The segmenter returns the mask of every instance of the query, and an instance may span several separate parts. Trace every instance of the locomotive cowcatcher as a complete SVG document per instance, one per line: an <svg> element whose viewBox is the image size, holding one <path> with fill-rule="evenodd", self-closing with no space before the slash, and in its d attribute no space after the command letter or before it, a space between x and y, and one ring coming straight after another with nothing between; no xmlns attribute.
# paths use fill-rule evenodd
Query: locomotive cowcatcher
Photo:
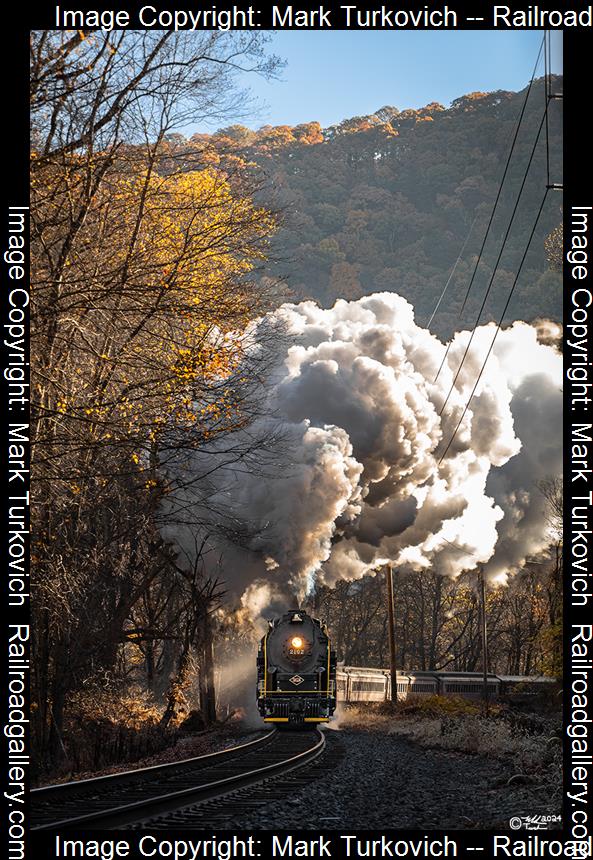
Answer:
<svg viewBox="0 0 593 860"><path fill-rule="evenodd" d="M269 629L260 642L257 660L258 681L257 686L257 698L259 711L265 721L281 724L298 724L326 722L332 717L336 704L336 655L332 652L329 636L324 624L303 611L295 609L288 612L278 619L269 622Z"/></svg>

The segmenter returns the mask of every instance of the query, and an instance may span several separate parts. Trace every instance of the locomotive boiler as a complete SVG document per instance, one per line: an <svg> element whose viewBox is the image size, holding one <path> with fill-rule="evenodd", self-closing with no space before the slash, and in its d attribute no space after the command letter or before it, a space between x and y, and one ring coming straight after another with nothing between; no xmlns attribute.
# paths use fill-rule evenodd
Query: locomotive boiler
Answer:
<svg viewBox="0 0 593 860"><path fill-rule="evenodd" d="M288 612L278 619L269 622L269 628L259 645L257 661L257 699L259 711L265 722L291 725L326 722L332 717L336 704L336 661L327 630L323 624L303 611L295 609Z"/></svg>

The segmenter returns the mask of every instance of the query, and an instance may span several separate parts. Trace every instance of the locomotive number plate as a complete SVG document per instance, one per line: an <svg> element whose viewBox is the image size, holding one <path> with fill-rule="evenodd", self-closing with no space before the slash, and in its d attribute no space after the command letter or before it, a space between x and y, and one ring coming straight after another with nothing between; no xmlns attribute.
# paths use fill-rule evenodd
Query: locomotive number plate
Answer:
<svg viewBox="0 0 593 860"><path fill-rule="evenodd" d="M304 680L305 679L298 675L294 675L289 679L292 684L297 685L301 684Z"/></svg>

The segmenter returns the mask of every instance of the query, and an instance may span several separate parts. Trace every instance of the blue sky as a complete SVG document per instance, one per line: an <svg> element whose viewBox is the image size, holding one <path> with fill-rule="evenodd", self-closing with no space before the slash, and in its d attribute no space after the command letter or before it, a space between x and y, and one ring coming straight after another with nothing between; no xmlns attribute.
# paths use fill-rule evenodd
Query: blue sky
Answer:
<svg viewBox="0 0 593 860"><path fill-rule="evenodd" d="M253 128L266 124L295 124L315 120L325 127L352 116L371 113L387 103L401 109L421 107L434 100L448 106L453 99L471 91L503 89L520 90L529 82L543 33L539 31L399 31L282 31L272 34L268 49L288 62L279 79L270 81L252 75L244 75L240 80L241 86L249 88L259 107L250 117L239 119L241 123ZM554 71L561 71L561 33L552 34ZM543 61L538 74L543 74Z"/></svg>

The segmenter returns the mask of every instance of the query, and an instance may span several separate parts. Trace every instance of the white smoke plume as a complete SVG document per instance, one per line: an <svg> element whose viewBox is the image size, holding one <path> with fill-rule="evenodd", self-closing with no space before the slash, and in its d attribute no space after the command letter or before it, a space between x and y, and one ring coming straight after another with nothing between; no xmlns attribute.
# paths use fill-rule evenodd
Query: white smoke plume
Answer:
<svg viewBox="0 0 593 860"><path fill-rule="evenodd" d="M178 492L174 503L189 510L200 507L200 533L208 537L213 557L222 558L220 574L233 597L255 618L297 604L316 581L327 584L360 578L387 560L407 569L430 568L452 577L483 563L490 577L500 580L519 569L527 557L546 546L544 500L536 485L540 479L561 473L561 356L553 346L538 342L536 327L519 322L499 333L476 393L451 446L445 451L467 403L496 329L492 323L476 330L468 356L443 409L471 332L456 333L441 372L436 375L447 348L432 334L415 323L412 306L396 293L379 293L324 310L311 301L281 307L272 317L286 326L291 344L276 361L263 415L245 433L270 439L268 466L259 469L231 462L213 471L213 462L225 463L223 452L195 453L175 467L186 477L210 472L210 478ZM166 532L188 555L196 545L195 527L171 522Z"/></svg>

